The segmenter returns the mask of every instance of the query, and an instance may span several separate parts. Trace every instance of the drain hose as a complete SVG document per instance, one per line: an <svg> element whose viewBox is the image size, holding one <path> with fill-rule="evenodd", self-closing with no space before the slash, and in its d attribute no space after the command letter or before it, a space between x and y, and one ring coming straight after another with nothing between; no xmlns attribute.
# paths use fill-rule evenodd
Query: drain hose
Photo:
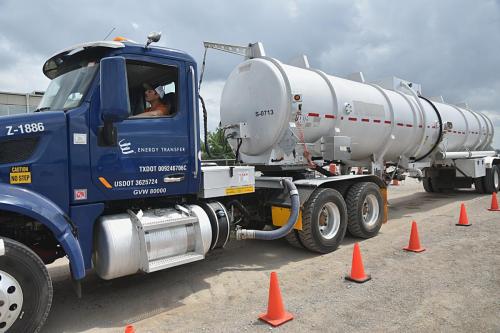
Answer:
<svg viewBox="0 0 500 333"><path fill-rule="evenodd" d="M291 212L287 222L285 225L278 229L267 231L256 230L238 229L236 233L236 238L239 240L248 239L273 240L281 238L285 236L290 232L297 221L299 213L300 205L299 195L297 189L295 185L291 180L287 179L282 179L282 184L288 189L291 200Z"/></svg>

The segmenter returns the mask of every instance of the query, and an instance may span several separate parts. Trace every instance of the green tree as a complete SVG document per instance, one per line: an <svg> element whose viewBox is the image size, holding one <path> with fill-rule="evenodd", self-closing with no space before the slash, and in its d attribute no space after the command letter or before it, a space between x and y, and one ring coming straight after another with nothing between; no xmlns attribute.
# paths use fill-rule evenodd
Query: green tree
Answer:
<svg viewBox="0 0 500 333"><path fill-rule="evenodd" d="M228 142L225 136L224 130L218 127L215 131L211 132L209 130L207 140L211 156L209 157L205 150L205 146L202 141L202 159L234 159L235 157L231 147Z"/></svg>

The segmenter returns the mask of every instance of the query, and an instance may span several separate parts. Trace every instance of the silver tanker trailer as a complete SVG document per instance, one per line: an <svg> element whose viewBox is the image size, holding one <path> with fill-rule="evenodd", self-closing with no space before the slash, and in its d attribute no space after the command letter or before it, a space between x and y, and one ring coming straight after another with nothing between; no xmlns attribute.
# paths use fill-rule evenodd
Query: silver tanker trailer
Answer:
<svg viewBox="0 0 500 333"><path fill-rule="evenodd" d="M242 162L254 165L266 174L287 171L300 173L304 168L315 164L323 166L334 162L347 170L351 167L363 167L386 181L399 177L405 172L422 180L426 191L435 192L455 188L469 188L473 184L479 193L491 193L499 189L499 160L492 146L494 131L492 121L482 113L472 110L466 105L445 104L442 98L425 98L420 85L394 77L378 82L366 82L362 73L355 73L347 79L326 74L320 70L311 68L305 56L298 57L291 66L266 56L261 42L242 49L248 58L232 71L223 89L220 111L222 124L227 130L229 141ZM227 45L204 43L208 47L227 50Z"/></svg>

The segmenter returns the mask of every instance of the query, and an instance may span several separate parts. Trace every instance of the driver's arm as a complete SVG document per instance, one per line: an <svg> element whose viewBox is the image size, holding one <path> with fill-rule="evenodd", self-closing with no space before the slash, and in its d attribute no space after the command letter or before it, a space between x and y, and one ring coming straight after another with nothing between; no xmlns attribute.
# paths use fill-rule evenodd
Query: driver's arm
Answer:
<svg viewBox="0 0 500 333"><path fill-rule="evenodd" d="M154 110L156 111L152 111L146 112L136 115L129 117L130 118L143 118L154 117L163 116L163 114L161 110Z"/></svg>

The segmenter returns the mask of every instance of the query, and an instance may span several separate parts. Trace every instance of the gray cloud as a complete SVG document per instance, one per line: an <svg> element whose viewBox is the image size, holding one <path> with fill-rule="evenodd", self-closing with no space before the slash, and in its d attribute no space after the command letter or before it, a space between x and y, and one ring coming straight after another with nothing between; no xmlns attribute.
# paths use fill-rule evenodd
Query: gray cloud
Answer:
<svg viewBox="0 0 500 333"><path fill-rule="evenodd" d="M40 72L43 60L62 48L85 41L100 40L115 26L112 36L121 35L142 43L149 31L161 30L164 36L159 44L187 51L200 63L203 52L202 41L206 40L244 45L249 42L263 41L268 55L285 62L303 53L308 55L311 65L333 75L343 76L356 71L363 71L368 81L394 75L422 84L424 94L428 96L443 95L447 102L468 102L473 109L487 111L491 114L500 114L500 1L486 0L477 2L446 0L442 1L424 0L416 2L396 1L332 1L280 0L228 1L218 0L207 2L192 1L151 3L113 0L104 2L95 0L79 1L32 1L28 4L13 0L0 1L0 91L44 89L47 81ZM205 82L211 107L217 107L217 90L241 57L209 51Z"/></svg>

